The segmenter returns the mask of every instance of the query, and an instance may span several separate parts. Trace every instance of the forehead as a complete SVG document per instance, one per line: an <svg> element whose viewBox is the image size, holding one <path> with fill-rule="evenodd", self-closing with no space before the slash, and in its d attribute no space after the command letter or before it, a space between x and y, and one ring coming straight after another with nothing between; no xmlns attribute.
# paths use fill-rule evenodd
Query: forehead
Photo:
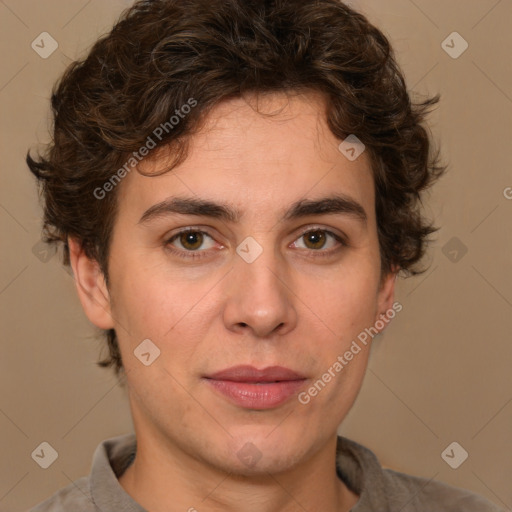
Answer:
<svg viewBox="0 0 512 512"><path fill-rule="evenodd" d="M313 199L331 193L345 194L363 205L368 217L374 216L374 194L373 177L367 156L364 152L354 162L347 159L338 147L341 141L332 134L327 125L325 100L317 93L295 95L274 93L224 101L211 110L199 131L190 137L187 159L171 171L158 176L145 176L134 171L126 177L119 192L119 209L141 214L149 207L173 195L186 196L232 203L240 213L252 212L256 216L280 209L302 198ZM170 160L166 155L166 147L155 156L142 161L138 166L144 174L160 171L168 165Z"/></svg>

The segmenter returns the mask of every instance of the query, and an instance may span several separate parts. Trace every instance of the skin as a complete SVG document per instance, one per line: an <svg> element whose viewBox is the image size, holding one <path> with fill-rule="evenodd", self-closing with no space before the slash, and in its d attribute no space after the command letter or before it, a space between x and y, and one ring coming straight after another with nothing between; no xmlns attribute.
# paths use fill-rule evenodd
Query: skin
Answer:
<svg viewBox="0 0 512 512"><path fill-rule="evenodd" d="M174 170L154 178L131 172L118 187L118 215L114 226L109 266L110 280L108 289L96 262L88 259L75 240L70 239L71 259L82 306L91 322L102 329L116 328L126 373L127 389L138 445L136 460L118 480L124 489L141 505L152 512L197 511L249 512L348 511L359 499L337 476L334 469L337 429L356 400L367 367L370 343L305 406L294 397L276 408L252 411L233 404L209 386L202 376L239 364L250 364L258 368L281 364L309 377L305 389L319 379L365 328L372 326L393 304L395 273L380 276L380 258L375 215L373 176L365 153L352 163L338 150L339 141L326 126L323 98L316 93L288 96L274 92L258 99L258 109L275 116L264 116L255 111L255 100L235 99L219 104L209 115L203 128L192 138L188 159ZM147 209L169 197L178 195L228 203L244 214L236 223L203 216L169 214L145 223L138 222ZM359 203L367 214L366 224L351 214L324 214L283 221L283 212L298 199L320 199L333 193L345 194ZM147 337L162 351L150 366L144 366L132 352ZM264 251L253 263L246 263L235 250L248 235L254 238ZM261 460L249 468L236 454L249 441L261 452ZM197 242L170 238L186 226L208 232ZM344 236L349 246L342 245L327 233L323 244L303 234L316 228ZM164 168L167 159L163 155L143 161L144 171ZM204 256L193 261L171 253L169 246L184 255L201 252Z"/></svg>

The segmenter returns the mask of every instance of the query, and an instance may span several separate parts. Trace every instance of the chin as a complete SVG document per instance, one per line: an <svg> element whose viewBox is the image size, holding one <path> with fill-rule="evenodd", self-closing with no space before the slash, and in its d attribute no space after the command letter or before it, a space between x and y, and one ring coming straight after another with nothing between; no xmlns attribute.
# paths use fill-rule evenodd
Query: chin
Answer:
<svg viewBox="0 0 512 512"><path fill-rule="evenodd" d="M305 447L303 438L296 439L284 430L280 430L279 421L276 425L270 426L248 426L234 433L231 429L232 437L229 438L227 452L235 456L230 459L232 466L231 471L244 475L253 475L279 472L288 469L298 462L303 457Z"/></svg>

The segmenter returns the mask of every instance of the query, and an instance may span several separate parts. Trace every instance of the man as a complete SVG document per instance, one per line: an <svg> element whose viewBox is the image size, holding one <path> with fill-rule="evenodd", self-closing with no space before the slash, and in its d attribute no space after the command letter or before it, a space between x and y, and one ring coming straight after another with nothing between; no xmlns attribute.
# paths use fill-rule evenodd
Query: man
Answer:
<svg viewBox="0 0 512 512"><path fill-rule="evenodd" d="M83 60L71 65L51 98L55 116L54 141L45 156L26 160L44 188L46 240L64 245L64 263L72 265L80 301L88 318L106 333L110 356L98 364L113 367L128 393L136 434L105 440L95 452L91 474L57 493L32 511L245 511L249 512L342 511L499 511L483 497L447 485L383 469L370 450L335 433L361 388L372 340L402 307L393 300L396 274L416 275L428 235L435 230L418 211L419 195L445 170L431 153L429 137L421 121L438 97L413 106L386 38L361 15L338 1L157 0L137 2Z"/></svg>

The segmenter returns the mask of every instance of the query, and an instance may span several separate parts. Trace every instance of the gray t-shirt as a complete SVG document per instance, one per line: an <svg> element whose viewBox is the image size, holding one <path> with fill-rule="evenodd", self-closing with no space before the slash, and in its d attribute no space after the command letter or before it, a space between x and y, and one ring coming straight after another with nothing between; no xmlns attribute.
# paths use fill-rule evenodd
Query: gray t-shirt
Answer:
<svg viewBox="0 0 512 512"><path fill-rule="evenodd" d="M411 476L388 469L383 469L373 452L362 445L338 435L337 448L337 474L352 491L359 495L359 500L350 512L503 512L505 511L477 494L432 480ZM134 433L104 440L96 449L93 457L91 473L88 477L82 477L33 508L28 512L148 512L129 496L118 482L118 478L133 461L136 451L136 439Z"/></svg>

